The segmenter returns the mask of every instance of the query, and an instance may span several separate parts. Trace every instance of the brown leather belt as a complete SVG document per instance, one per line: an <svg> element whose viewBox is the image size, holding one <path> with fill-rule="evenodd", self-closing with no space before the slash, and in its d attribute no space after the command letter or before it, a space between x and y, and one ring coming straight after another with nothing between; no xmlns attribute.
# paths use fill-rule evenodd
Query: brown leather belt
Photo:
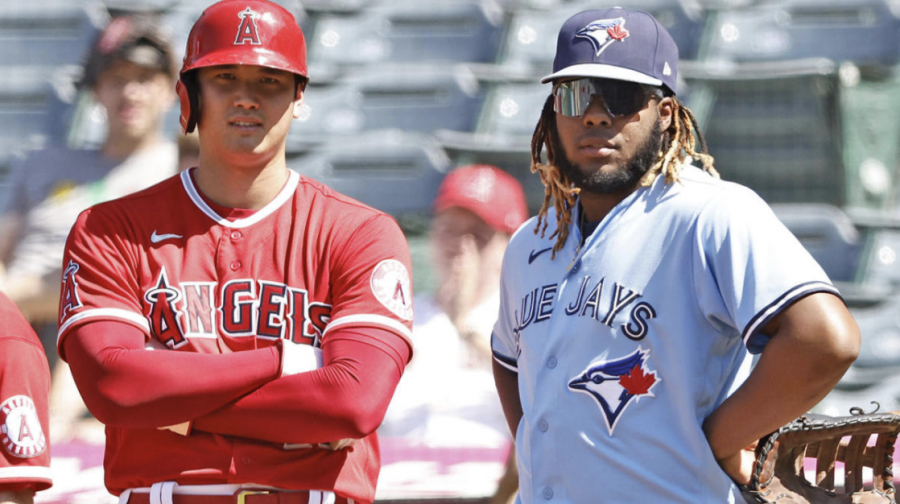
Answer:
<svg viewBox="0 0 900 504"><path fill-rule="evenodd" d="M320 504L318 503L310 503L310 494L306 491L291 492L255 490L241 490L232 495L205 495L183 494L172 494L172 504ZM150 493L131 493L127 504L150 504ZM336 496L335 504L348 504L348 499Z"/></svg>

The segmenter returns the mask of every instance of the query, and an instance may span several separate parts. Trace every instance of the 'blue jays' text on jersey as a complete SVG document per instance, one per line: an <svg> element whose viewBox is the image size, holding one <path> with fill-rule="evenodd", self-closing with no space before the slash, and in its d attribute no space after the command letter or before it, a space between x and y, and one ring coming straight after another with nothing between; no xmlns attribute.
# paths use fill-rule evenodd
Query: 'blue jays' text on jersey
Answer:
<svg viewBox="0 0 900 504"><path fill-rule="evenodd" d="M715 460L701 428L702 422L747 377L750 353L760 352L768 340L758 329L797 299L814 292L838 293L820 267L756 194L744 187L719 180L692 166L681 170L681 183L667 184L661 176L649 187L640 189L618 204L583 243L578 224L572 224L565 247L552 261L550 249L556 241L533 234L534 219L523 225L513 238L505 256L501 281L501 308L492 339L495 361L518 374L519 393L524 415L517 432L517 455L521 481L520 496L523 503L544 502L630 504L638 502L743 503L740 493Z"/></svg>

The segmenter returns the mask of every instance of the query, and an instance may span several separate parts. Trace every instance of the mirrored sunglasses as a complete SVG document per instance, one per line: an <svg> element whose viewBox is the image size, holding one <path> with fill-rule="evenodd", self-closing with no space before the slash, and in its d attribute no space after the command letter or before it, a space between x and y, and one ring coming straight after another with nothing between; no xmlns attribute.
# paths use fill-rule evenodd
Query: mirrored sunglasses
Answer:
<svg viewBox="0 0 900 504"><path fill-rule="evenodd" d="M568 117L581 117L588 108L595 96L599 95L603 98L602 103L607 113L612 117L619 117L634 114L643 108L648 96L663 96L660 89L633 82L598 78L582 78L556 84L553 91L554 97L554 111Z"/></svg>

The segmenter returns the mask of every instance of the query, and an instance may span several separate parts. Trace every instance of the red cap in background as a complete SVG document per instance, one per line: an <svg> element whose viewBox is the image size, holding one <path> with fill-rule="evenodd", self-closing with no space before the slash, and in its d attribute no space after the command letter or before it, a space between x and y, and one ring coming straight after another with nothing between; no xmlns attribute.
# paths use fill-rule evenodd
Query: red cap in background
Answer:
<svg viewBox="0 0 900 504"><path fill-rule="evenodd" d="M494 166L488 165L467 165L453 170L445 177L439 189L434 204L435 211L439 211L452 207L460 207L471 211L477 215L495 230L511 234L528 218L528 214L524 191L520 183L510 174Z"/></svg>

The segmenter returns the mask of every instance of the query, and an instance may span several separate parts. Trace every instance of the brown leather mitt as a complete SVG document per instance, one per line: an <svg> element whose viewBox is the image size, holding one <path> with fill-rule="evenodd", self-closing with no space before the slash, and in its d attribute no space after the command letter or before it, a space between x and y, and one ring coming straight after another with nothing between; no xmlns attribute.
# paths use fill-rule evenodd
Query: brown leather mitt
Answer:
<svg viewBox="0 0 900 504"><path fill-rule="evenodd" d="M742 489L747 503L809 504L830 503L855 504L896 504L893 477L893 461L894 445L900 430L900 413L862 413L858 411L847 417L834 417L810 414L801 417L760 440L756 451L757 457L751 482ZM804 470L804 459L815 459L815 481L807 480ZM872 470L866 476L867 481L864 486L864 468ZM836 463L843 463L843 468L836 467Z"/></svg>

